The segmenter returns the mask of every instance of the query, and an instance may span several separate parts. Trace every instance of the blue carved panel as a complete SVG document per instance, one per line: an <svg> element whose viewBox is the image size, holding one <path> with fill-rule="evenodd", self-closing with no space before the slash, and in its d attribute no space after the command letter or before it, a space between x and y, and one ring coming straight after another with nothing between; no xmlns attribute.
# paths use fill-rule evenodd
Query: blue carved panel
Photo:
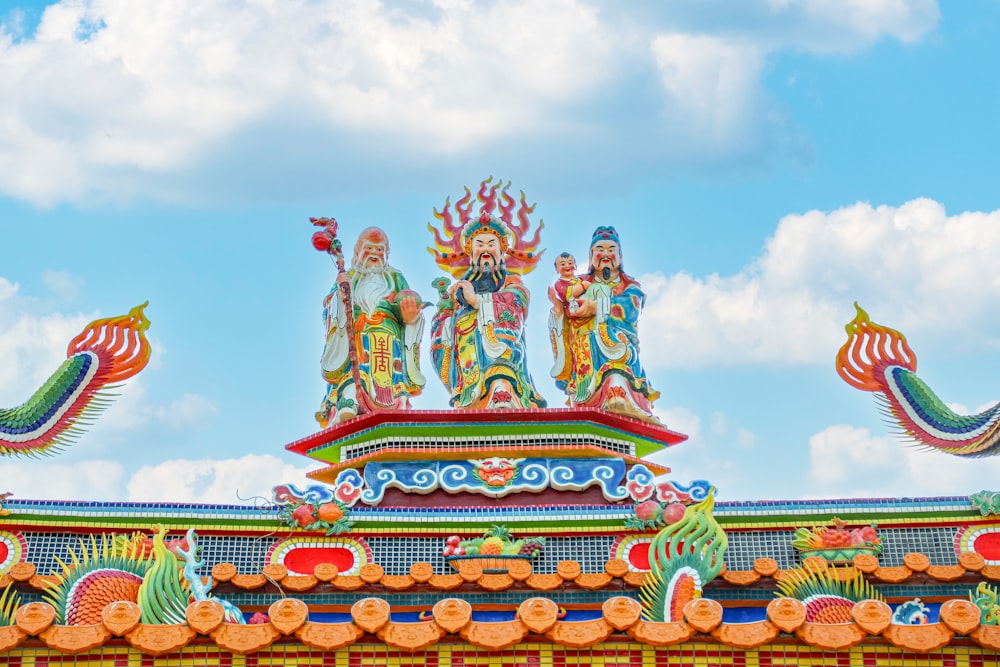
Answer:
<svg viewBox="0 0 1000 667"><path fill-rule="evenodd" d="M628 492L623 484L627 466L625 461L619 459L547 458L528 458L490 457L492 458L461 461L380 462L369 462L364 469L364 488L360 500L367 504L377 504L383 499L386 489L395 488L408 493L424 494L439 490L451 493L475 493L495 497L524 492L537 493L550 488L562 491L581 491L596 485L600 488L605 499L613 502L628 498Z"/></svg>

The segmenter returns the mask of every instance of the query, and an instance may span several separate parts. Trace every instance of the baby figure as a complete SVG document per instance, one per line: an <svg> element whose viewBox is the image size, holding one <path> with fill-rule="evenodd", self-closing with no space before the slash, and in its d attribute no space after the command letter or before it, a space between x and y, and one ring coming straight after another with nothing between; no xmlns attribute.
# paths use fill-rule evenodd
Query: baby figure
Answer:
<svg viewBox="0 0 1000 667"><path fill-rule="evenodd" d="M578 297L584 294L591 285L589 281L583 280L576 275L576 264L575 259L569 252L563 252L556 257L554 264L558 275L553 287L556 297L565 305L568 313L573 316L579 309Z"/></svg>

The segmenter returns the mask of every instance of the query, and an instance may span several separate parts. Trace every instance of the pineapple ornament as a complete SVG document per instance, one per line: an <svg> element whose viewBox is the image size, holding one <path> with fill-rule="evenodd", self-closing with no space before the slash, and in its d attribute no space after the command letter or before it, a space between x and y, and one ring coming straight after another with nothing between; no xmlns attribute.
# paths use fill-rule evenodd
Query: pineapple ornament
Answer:
<svg viewBox="0 0 1000 667"><path fill-rule="evenodd" d="M511 560L529 560L539 556L543 553L545 537L537 537L515 540L505 525L493 525L480 537L463 540L458 534L448 537L441 555L457 569L462 561L475 561L481 563L484 573L499 573L506 572Z"/></svg>

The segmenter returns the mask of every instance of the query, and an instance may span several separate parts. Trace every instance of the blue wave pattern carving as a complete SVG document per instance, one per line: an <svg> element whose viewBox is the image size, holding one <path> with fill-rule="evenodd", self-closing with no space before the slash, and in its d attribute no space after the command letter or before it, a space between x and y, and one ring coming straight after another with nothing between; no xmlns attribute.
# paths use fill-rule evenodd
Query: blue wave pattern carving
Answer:
<svg viewBox="0 0 1000 667"><path fill-rule="evenodd" d="M305 503L320 504L324 502L328 502L334 499L333 493L329 487L316 485L310 485L303 491L293 484L286 484L272 488L272 496L276 505L283 505Z"/></svg>
<svg viewBox="0 0 1000 667"><path fill-rule="evenodd" d="M537 493L549 488L560 490L582 490L598 485L607 501L618 501L627 498L627 491L621 483L624 479L627 467L625 461L614 459L559 459L539 458L522 460L516 464L517 472L511 481L501 486L490 486L479 477L475 461L387 462L369 462L364 469L364 482L366 487L361 496L362 502L369 505L381 502L387 489L394 488L410 493L427 493L440 489L449 493L470 492L495 497L524 492Z"/></svg>

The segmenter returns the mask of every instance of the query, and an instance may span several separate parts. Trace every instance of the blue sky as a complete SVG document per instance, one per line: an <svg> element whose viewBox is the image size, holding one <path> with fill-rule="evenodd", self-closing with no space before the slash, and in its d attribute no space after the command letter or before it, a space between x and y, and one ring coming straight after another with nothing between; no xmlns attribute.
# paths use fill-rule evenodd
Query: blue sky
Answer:
<svg viewBox="0 0 1000 667"><path fill-rule="evenodd" d="M309 216L336 216L349 243L368 224L386 228L392 246L390 260L429 301L438 270L427 251L432 210L490 175L510 181L537 205L550 258L564 249L584 257L592 228L611 223L619 229L628 272L641 277L649 297L641 326L644 365L662 396L656 407L667 425L691 435L690 441L658 457L679 481L708 478L722 489L722 499L967 494L995 485L1000 462L962 460L908 448L892 437L869 396L848 387L834 373L833 360L857 298L876 320L904 331L920 360L920 374L952 406L969 412L1000 398L992 369L1000 366L1000 200L997 196L1000 2L938 4L926 0L685 2L468 2L268 1L143 3L103 0L50 3L13 1L0 8L0 406L20 404L56 367L70 338L91 318L121 313L148 298L155 359L84 439L56 458L0 461L0 487L30 497L236 502L316 467L282 448L314 430L313 414L322 396L320 303L334 277L331 264L310 246ZM550 378L544 290L554 275L545 261L526 281L535 296L529 317L530 371L551 405L561 400ZM444 408L445 391L431 378L415 408Z"/></svg>

